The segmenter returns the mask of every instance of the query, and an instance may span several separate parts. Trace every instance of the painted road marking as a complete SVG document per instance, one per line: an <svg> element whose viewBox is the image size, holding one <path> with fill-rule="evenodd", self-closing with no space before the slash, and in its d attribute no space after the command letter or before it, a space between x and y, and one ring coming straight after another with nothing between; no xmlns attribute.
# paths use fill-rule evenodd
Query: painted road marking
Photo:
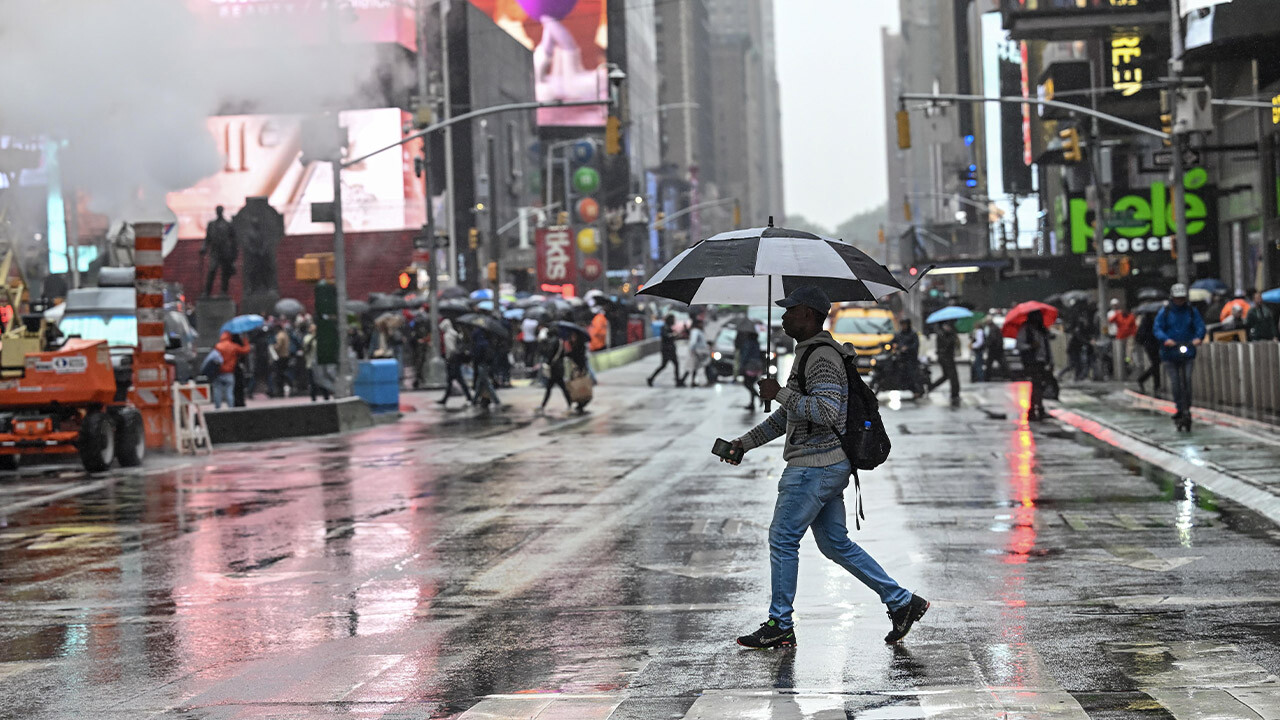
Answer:
<svg viewBox="0 0 1280 720"><path fill-rule="evenodd" d="M458 720L604 720L610 716L621 702L621 697L614 695L556 695L501 695L489 696L459 716Z"/></svg>
<svg viewBox="0 0 1280 720"><path fill-rule="evenodd" d="M706 692L696 700L684 716L684 720L742 720L747 718L765 720L845 720L848 716L845 711L845 696L838 694L783 693L773 691L725 691L713 690Z"/></svg>
<svg viewBox="0 0 1280 720"><path fill-rule="evenodd" d="M1143 691L1178 720L1268 720L1231 695L1228 691L1219 689L1187 688L1149 688Z"/></svg>
<svg viewBox="0 0 1280 720"><path fill-rule="evenodd" d="M1159 557L1149 549L1137 546L1104 546L1110 557L1101 556L1093 558L1138 569L1156 572L1168 572L1178 568L1202 558L1201 556L1195 556L1168 558Z"/></svg>

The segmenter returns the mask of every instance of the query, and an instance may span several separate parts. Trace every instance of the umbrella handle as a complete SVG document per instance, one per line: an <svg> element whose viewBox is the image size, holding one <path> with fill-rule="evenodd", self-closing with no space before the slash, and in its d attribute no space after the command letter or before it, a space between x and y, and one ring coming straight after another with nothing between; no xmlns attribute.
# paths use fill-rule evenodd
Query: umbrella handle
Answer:
<svg viewBox="0 0 1280 720"><path fill-rule="evenodd" d="M767 380L770 377L768 356L772 345L772 315L771 311L772 303L772 275L767 275L768 296L765 307L766 311L767 328L766 335L766 349L764 353L764 376ZM771 412L771 400L765 400L763 404L764 411L767 413Z"/></svg>

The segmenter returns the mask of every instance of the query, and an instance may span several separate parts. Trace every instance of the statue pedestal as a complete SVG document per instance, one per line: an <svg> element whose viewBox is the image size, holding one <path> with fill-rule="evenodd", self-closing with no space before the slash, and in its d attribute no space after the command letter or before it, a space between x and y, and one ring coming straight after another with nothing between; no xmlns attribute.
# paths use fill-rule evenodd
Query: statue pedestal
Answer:
<svg viewBox="0 0 1280 720"><path fill-rule="evenodd" d="M241 314L257 314L265 318L274 314L276 305L281 298L277 291L271 290L267 291L244 295L241 302Z"/></svg>
<svg viewBox="0 0 1280 720"><path fill-rule="evenodd" d="M229 296L202 296L196 304L196 328L199 335L197 347L202 351L212 348L218 341L220 328L237 314L235 303Z"/></svg>

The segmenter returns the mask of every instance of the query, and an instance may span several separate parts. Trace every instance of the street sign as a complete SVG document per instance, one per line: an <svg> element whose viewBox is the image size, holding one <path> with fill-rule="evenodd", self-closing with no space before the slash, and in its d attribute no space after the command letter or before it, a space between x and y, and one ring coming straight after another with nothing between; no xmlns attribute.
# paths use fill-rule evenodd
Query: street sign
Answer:
<svg viewBox="0 0 1280 720"><path fill-rule="evenodd" d="M1153 165L1158 168L1169 168L1172 164L1172 149L1157 150L1153 154ZM1183 150L1182 160L1184 168L1199 166L1201 162L1201 156L1199 152L1193 149L1188 148Z"/></svg>

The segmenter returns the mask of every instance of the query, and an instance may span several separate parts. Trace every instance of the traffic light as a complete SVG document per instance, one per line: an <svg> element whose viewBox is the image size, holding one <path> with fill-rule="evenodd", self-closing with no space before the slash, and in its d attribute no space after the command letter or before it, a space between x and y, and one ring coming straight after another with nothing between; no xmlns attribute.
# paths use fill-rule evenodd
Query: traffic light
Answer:
<svg viewBox="0 0 1280 720"><path fill-rule="evenodd" d="M978 165L971 163L961 171L961 178L967 188L976 188L978 185Z"/></svg>
<svg viewBox="0 0 1280 720"><path fill-rule="evenodd" d="M911 145L910 120L909 113L905 110L900 110L896 112L897 133L898 147L903 150L910 149Z"/></svg>
<svg viewBox="0 0 1280 720"><path fill-rule="evenodd" d="M1110 270L1108 258L1104 256L1099 256L1098 261L1098 275L1109 276L1110 274Z"/></svg>
<svg viewBox="0 0 1280 720"><path fill-rule="evenodd" d="M498 266L496 261L490 261L486 266L488 280L491 282L496 282L498 278Z"/></svg>
<svg viewBox="0 0 1280 720"><path fill-rule="evenodd" d="M622 150L621 145L621 123L619 118L611 115L607 118L605 129L605 153L610 156L615 156L621 154Z"/></svg>
<svg viewBox="0 0 1280 720"><path fill-rule="evenodd" d="M1063 157L1066 162L1080 162L1084 159L1080 145L1079 131L1075 128L1068 128L1059 132L1059 136L1063 141Z"/></svg>
<svg viewBox="0 0 1280 720"><path fill-rule="evenodd" d="M1173 116L1171 113L1167 113L1160 116L1162 127L1161 125L1161 130L1167 134L1172 135L1173 131ZM1165 146L1171 146L1172 144L1171 138L1165 138L1163 142Z"/></svg>
<svg viewBox="0 0 1280 720"><path fill-rule="evenodd" d="M409 289L412 282L413 276L411 273L410 269L406 269L399 272L397 280L398 286L401 290L405 290Z"/></svg>
<svg viewBox="0 0 1280 720"><path fill-rule="evenodd" d="M742 225L742 218L740 202L737 200L734 201L733 220L733 224L735 228L740 228Z"/></svg>
<svg viewBox="0 0 1280 720"><path fill-rule="evenodd" d="M478 229L473 227L469 229L469 248L472 250L477 250L479 246L479 233Z"/></svg>

